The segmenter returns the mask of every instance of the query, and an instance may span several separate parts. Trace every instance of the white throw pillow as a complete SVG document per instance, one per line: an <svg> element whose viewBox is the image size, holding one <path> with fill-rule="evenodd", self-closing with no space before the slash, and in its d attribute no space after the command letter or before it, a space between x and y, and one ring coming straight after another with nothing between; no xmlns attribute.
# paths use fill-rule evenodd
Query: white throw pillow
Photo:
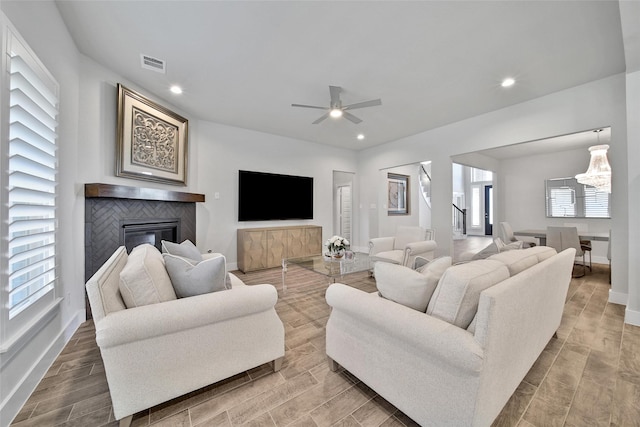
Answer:
<svg viewBox="0 0 640 427"><path fill-rule="evenodd" d="M142 306L176 299L176 295L165 267L162 256L156 247L149 244L144 244L135 247L129 255L126 264L120 273L120 280L119 289L123 299L127 308Z"/></svg>
<svg viewBox="0 0 640 427"><path fill-rule="evenodd" d="M451 257L444 257L432 261L423 267L419 272L406 267L389 263L376 263L374 269L377 286L380 296L419 311L424 312L443 272L451 263Z"/></svg>
<svg viewBox="0 0 640 427"><path fill-rule="evenodd" d="M430 315L465 329L470 325L477 311L480 295L482 291L510 277L509 271L506 265L499 261L491 260L476 260L448 268L443 275L428 305L426 313Z"/></svg>
<svg viewBox="0 0 640 427"><path fill-rule="evenodd" d="M188 239L179 244L172 242L164 240L161 241L162 249L162 253L167 253L181 257L186 258L199 262L203 260L202 254L200 252L197 247Z"/></svg>
<svg viewBox="0 0 640 427"><path fill-rule="evenodd" d="M503 242L501 238L497 238L493 240L497 247L499 253L511 250L515 250L522 249L523 247L523 241L517 241L506 244Z"/></svg>
<svg viewBox="0 0 640 427"><path fill-rule="evenodd" d="M178 298L182 298L229 289L228 288L228 276L226 270L226 260L224 256L220 256L211 258L198 262L185 258L165 253L163 255L167 271L170 277L176 294Z"/></svg>

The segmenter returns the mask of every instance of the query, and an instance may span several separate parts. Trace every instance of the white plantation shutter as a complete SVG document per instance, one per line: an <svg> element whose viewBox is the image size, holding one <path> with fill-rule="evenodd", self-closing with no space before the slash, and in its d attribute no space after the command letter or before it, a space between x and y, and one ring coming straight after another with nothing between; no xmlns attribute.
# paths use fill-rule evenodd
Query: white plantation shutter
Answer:
<svg viewBox="0 0 640 427"><path fill-rule="evenodd" d="M58 84L30 51L18 38L9 33L8 60L10 90L9 107L8 176L3 177L8 184L7 204L8 208L8 292L9 320L45 296L53 297L56 274L56 222L57 146Z"/></svg>

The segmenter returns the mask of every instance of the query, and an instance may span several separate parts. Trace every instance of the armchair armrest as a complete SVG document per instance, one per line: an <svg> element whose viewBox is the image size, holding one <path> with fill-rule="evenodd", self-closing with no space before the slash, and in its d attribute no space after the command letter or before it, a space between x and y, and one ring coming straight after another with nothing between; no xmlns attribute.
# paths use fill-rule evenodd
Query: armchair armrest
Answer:
<svg viewBox="0 0 640 427"><path fill-rule="evenodd" d="M457 369L467 372L478 373L482 368L484 352L472 334L467 331L436 318L380 297L376 294L370 294L343 284L336 283L331 285L326 291L326 300L333 309L331 316L338 314L346 316L359 323L363 323L382 334L389 335L393 342L403 342L403 347L414 349L409 351L423 354L427 357L438 359L440 363L452 366Z"/></svg>
<svg viewBox="0 0 640 427"><path fill-rule="evenodd" d="M394 248L395 237L380 237L378 238L373 238L369 240L369 249L370 247L369 255L374 255L380 252L392 251Z"/></svg>
<svg viewBox="0 0 640 427"><path fill-rule="evenodd" d="M429 252L435 251L437 247L436 242L432 240L423 241L408 243L405 249L408 255L414 256L423 254Z"/></svg>
<svg viewBox="0 0 640 427"><path fill-rule="evenodd" d="M133 308L118 311L109 314L95 324L97 344L102 348L107 348L162 335L167 335L184 330L245 316L273 309L277 301L277 290L271 285L264 284L252 286L244 286L237 288Z"/></svg>
<svg viewBox="0 0 640 427"><path fill-rule="evenodd" d="M205 260L217 257L224 255L220 253L211 252L207 252L209 253L202 253L202 259Z"/></svg>

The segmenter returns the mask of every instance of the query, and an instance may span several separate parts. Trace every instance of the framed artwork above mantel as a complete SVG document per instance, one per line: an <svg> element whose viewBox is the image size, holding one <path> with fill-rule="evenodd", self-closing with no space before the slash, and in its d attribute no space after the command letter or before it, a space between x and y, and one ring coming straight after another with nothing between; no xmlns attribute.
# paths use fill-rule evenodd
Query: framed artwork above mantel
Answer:
<svg viewBox="0 0 640 427"><path fill-rule="evenodd" d="M187 172L188 120L136 92L118 84L116 176L185 186Z"/></svg>

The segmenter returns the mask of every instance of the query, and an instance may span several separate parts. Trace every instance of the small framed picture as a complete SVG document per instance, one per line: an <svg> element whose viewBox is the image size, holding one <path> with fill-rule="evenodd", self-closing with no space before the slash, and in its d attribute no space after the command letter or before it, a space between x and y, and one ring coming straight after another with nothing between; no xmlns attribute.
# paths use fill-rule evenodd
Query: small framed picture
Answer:
<svg viewBox="0 0 640 427"><path fill-rule="evenodd" d="M118 84L118 90L116 176L152 181L176 185L186 185L187 165L188 120L173 112L151 101L140 94Z"/></svg>
<svg viewBox="0 0 640 427"><path fill-rule="evenodd" d="M409 201L408 197L409 193L409 177L410 176L392 173L388 173L387 179L388 203L388 215L409 215Z"/></svg>

